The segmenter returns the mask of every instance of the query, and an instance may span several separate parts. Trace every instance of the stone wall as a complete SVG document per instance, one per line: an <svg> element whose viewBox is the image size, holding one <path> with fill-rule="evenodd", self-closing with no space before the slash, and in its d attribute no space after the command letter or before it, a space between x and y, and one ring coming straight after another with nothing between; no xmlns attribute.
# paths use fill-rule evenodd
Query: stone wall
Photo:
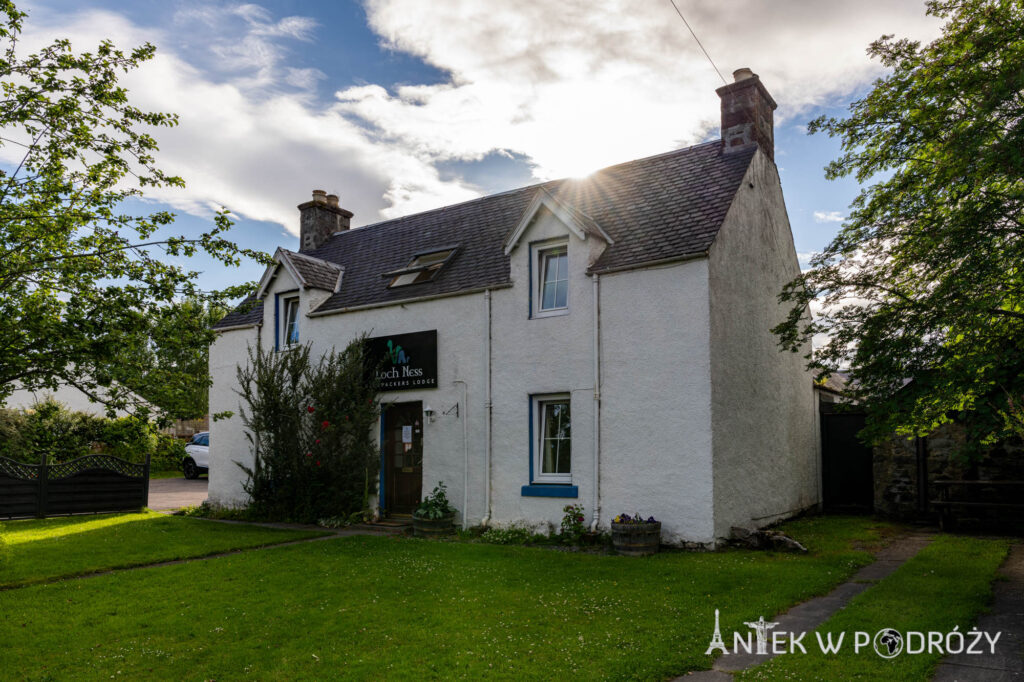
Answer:
<svg viewBox="0 0 1024 682"><path fill-rule="evenodd" d="M970 463L959 453L965 438L964 427L959 424L946 424L918 443L918 439L895 436L874 448L873 460L875 512L881 515L904 520L932 521L936 517L927 504L919 504L919 480L923 468L927 476L927 501L937 499L939 492L934 484L935 480L1024 480L1024 446L1018 438L992 447L978 462ZM919 458L923 454L924 468Z"/></svg>

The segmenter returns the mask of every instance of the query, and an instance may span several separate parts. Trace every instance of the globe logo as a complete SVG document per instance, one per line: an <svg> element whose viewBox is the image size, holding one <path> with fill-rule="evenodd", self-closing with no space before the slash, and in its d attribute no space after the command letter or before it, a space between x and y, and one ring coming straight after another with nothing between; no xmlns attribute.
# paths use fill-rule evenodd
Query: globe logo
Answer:
<svg viewBox="0 0 1024 682"><path fill-rule="evenodd" d="M873 640L873 645L876 652L879 656L887 659L891 659L897 656L902 652L904 645L903 636L897 631L891 628L887 628L877 632Z"/></svg>

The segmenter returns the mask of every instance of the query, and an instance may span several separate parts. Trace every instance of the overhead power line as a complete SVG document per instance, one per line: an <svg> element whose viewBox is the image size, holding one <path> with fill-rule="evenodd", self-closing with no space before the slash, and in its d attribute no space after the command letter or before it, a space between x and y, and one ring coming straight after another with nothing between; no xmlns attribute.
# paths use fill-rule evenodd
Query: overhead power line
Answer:
<svg viewBox="0 0 1024 682"><path fill-rule="evenodd" d="M727 82L704 47L694 31L677 5L675 0L669 0L676 12L682 20L705 56L724 84L727 84Z"/></svg>

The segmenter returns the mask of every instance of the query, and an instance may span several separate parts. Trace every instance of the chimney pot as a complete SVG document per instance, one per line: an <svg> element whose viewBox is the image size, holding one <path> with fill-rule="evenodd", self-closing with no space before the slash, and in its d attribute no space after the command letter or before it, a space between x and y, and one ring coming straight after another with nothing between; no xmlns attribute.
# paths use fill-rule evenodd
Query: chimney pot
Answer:
<svg viewBox="0 0 1024 682"><path fill-rule="evenodd" d="M314 189L312 193L312 200L320 203L324 203L328 200L326 198L327 194L326 191L319 189Z"/></svg>
<svg viewBox="0 0 1024 682"><path fill-rule="evenodd" d="M743 67L738 69L733 72L734 82L737 82L754 77L755 75L749 67Z"/></svg>
<svg viewBox="0 0 1024 682"><path fill-rule="evenodd" d="M721 87L716 90L721 99L721 135L725 153L746 148L755 144L774 162L774 144L773 111L778 107L757 75L745 67L734 71L734 82Z"/></svg>
<svg viewBox="0 0 1024 682"><path fill-rule="evenodd" d="M339 199L338 195L334 194L328 194L326 197L326 201L328 205L336 208L339 207Z"/></svg>

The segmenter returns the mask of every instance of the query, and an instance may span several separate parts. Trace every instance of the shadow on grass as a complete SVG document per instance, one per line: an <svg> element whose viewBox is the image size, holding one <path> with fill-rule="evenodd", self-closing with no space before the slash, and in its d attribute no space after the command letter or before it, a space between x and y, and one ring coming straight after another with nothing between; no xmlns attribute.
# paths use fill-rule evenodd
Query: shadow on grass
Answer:
<svg viewBox="0 0 1024 682"><path fill-rule="evenodd" d="M6 552L0 557L0 590L115 569L141 566L188 558L197 558L239 549L271 545L298 539L322 536L326 533L211 523L180 517L172 517L150 511L139 513L68 517L8 522L1 529Z"/></svg>

